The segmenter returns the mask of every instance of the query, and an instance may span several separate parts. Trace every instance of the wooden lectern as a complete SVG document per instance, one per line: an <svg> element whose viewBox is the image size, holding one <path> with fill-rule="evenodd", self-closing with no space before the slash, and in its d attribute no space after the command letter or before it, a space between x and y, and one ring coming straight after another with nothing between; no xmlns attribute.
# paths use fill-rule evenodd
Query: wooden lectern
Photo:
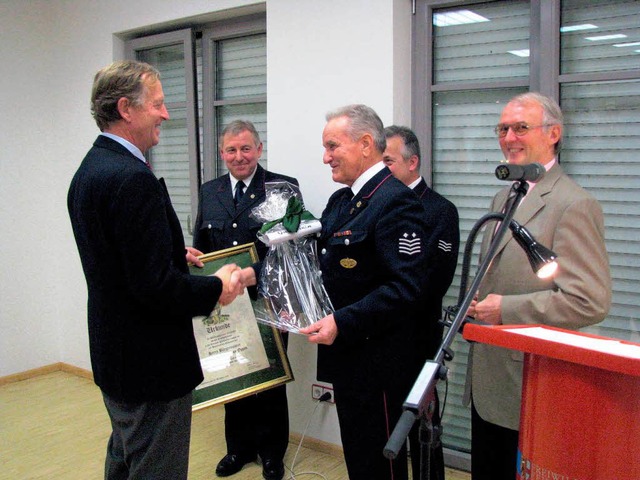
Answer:
<svg viewBox="0 0 640 480"><path fill-rule="evenodd" d="M517 475L517 480L555 479L560 480L640 480L640 344L539 325L486 326L466 324L463 335L465 339L525 352Z"/></svg>

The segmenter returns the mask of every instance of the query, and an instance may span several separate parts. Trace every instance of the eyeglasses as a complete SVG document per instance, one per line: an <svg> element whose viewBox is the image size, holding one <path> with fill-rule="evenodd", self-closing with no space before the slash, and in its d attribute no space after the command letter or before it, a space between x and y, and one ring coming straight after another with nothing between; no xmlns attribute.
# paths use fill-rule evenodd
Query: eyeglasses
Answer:
<svg viewBox="0 0 640 480"><path fill-rule="evenodd" d="M553 124L545 124L533 126L530 125L525 122L517 122L512 124L498 124L494 130L496 134L499 138L504 138L508 134L509 128L513 131L516 136L523 136L527 134L531 129L543 127L547 126L551 126Z"/></svg>

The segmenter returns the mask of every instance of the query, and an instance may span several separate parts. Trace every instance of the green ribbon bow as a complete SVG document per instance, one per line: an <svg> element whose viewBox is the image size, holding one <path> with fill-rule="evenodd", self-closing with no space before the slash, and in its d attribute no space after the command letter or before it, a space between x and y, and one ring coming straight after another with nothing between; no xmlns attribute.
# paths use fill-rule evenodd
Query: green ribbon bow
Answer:
<svg viewBox="0 0 640 480"><path fill-rule="evenodd" d="M260 233L263 234L279 223L282 223L285 229L290 233L297 232L300 224L301 220L315 220L315 217L309 212L303 209L303 203L295 196L289 197L286 213L282 218L265 223L260 230Z"/></svg>

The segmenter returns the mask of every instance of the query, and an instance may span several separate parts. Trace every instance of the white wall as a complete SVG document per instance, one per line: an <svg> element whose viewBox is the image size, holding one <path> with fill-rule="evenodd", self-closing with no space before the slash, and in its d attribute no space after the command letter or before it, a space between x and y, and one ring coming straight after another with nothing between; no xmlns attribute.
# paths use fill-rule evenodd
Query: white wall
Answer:
<svg viewBox="0 0 640 480"><path fill-rule="evenodd" d="M113 0L106 2L95 0L5 0L0 3L0 63L4 68L0 80L0 241L0 377L61 361L90 369L86 323L86 289L66 210L66 195L70 179L98 132L88 110L92 74L122 54L120 34L150 26L184 24L191 20L214 19L264 9L264 2L245 0ZM322 164L321 136L325 112L348 103L366 103L375 109L386 124L410 122L410 0L267 0L268 81L269 167L299 178L308 209L319 216L330 193L340 186L332 183L329 168ZM289 385L292 430L301 432L314 405L310 402L310 385L315 379L315 349L299 336L291 335L289 353L297 381ZM307 434L329 442L340 443L334 407L323 405Z"/></svg>
<svg viewBox="0 0 640 480"><path fill-rule="evenodd" d="M245 11L253 4L264 10L263 2L240 0L199 1L153 0L138 1L114 0L109 2L81 0L3 0L0 4L0 30L2 34L0 57L3 67L0 77L0 129L1 133L0 182L2 252L0 256L0 377L60 361L90 369L85 316L86 289L66 210L66 194L71 177L98 132L89 112L89 101L92 78L98 69L114 60L114 51L121 51L121 43L114 38L115 33L210 13L213 8L222 16L228 15L227 10L240 7Z"/></svg>
<svg viewBox="0 0 640 480"><path fill-rule="evenodd" d="M322 0L267 0L269 166L275 171L285 172L299 179L306 206L316 216L320 215L330 194L341 186L331 180L330 168L322 163L322 132L327 112L343 105L363 102L375 109L385 124L410 121L409 85L409 57L411 8L409 0L395 2L402 5L405 15L396 15L395 22L402 26L394 37L394 2L388 0ZM297 381L288 390L290 402L299 408L290 408L292 430L302 431L314 406L309 400L311 385L315 380L316 348L299 336L290 335L289 354ZM309 427L308 435L336 444L340 443L335 407L321 404ZM396 89L407 102L398 109L408 116L394 119ZM394 64L398 68L404 67L406 83L395 83ZM402 45L398 43L397 38L402 38ZM397 51L402 53L394 58Z"/></svg>

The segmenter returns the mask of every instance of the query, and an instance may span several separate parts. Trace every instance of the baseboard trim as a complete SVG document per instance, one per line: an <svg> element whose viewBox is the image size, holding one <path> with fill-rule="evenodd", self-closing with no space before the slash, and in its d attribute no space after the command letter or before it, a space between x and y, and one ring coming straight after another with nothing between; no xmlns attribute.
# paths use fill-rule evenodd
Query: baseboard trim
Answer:
<svg viewBox="0 0 640 480"><path fill-rule="evenodd" d="M446 448L444 448L444 455L445 465L451 468L462 471L469 472L471 471L471 457L469 453L459 451Z"/></svg>
<svg viewBox="0 0 640 480"><path fill-rule="evenodd" d="M304 437L302 446L324 454L343 456L343 448L339 445L324 441L310 437ZM300 443L303 436L297 433L291 432L289 436L289 442L297 447Z"/></svg>
<svg viewBox="0 0 640 480"><path fill-rule="evenodd" d="M61 371L92 380L93 380L93 375L91 371L78 367L62 362L58 362L53 364L48 365L6 376L0 378L0 386L29 379L56 372Z"/></svg>
<svg viewBox="0 0 640 480"><path fill-rule="evenodd" d="M444 453L445 465L449 468L470 473L471 468L470 461L470 454L445 448ZM339 445L327 442L310 437L304 437L303 446L321 453L337 456L343 456L343 448ZM297 448L302 437L299 433L290 433L289 438L289 442Z"/></svg>

